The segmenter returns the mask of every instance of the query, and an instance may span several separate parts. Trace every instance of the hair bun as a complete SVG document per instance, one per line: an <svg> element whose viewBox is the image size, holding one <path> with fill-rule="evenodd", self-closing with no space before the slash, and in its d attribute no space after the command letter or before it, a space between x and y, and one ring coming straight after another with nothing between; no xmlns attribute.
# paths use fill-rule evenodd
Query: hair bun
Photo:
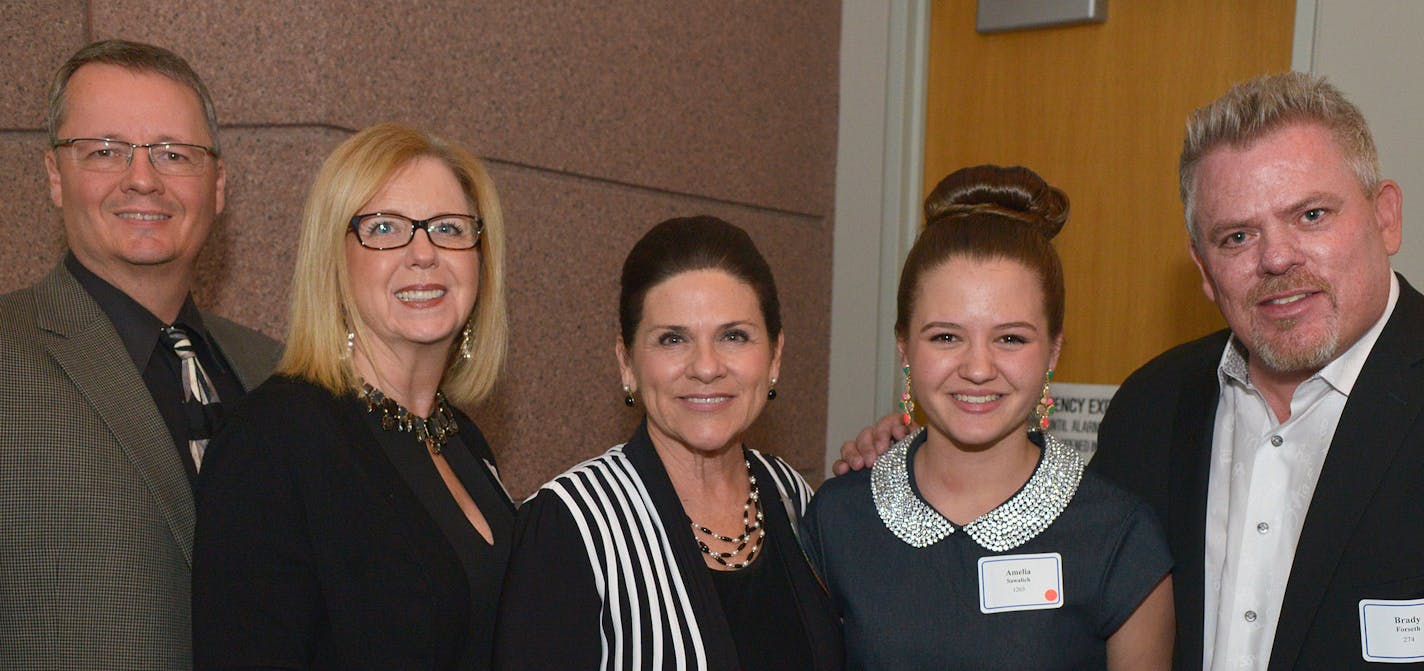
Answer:
<svg viewBox="0 0 1424 671"><path fill-rule="evenodd" d="M993 215L1025 222L1051 240L1068 220L1069 202L1065 192L1050 185L1029 168L982 165L958 170L942 179L925 201L925 219L927 227L943 220L978 214Z"/></svg>

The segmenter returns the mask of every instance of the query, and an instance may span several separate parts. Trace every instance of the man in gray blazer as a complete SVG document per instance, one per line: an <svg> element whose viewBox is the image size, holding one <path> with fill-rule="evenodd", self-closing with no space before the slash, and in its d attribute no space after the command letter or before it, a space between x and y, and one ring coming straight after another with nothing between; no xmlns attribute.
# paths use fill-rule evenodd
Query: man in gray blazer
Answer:
<svg viewBox="0 0 1424 671"><path fill-rule="evenodd" d="M48 125L50 148L44 155L52 201L61 209L69 253L35 286L0 297L0 584L0 669L191 669L190 581L194 520L192 481L201 465L201 451L188 448L220 420L221 402L231 403L272 371L278 344L255 332L195 308L191 299L197 257L224 204L225 177L212 102L202 82L183 59L156 46L109 40L84 47L58 70L51 89ZM218 403L198 406L197 420L184 400L183 357L162 334L177 326L209 379Z"/></svg>

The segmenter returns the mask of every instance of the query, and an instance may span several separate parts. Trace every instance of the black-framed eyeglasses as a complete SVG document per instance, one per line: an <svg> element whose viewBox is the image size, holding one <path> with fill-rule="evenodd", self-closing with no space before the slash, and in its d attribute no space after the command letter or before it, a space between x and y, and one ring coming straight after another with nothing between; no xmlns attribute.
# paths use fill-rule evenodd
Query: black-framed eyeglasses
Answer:
<svg viewBox="0 0 1424 671"><path fill-rule="evenodd" d="M474 249L485 226L481 217L461 214L440 214L424 220L415 220L399 214L379 213L357 214L351 218L349 227L363 247L376 250L397 249L408 245L413 241L416 229L424 229L431 243L438 247L454 250Z"/></svg>
<svg viewBox="0 0 1424 671"><path fill-rule="evenodd" d="M138 144L103 138L69 138L55 141L52 146L58 154L74 162L82 169L97 172L113 173L122 172L128 168L137 149L146 149L151 164L157 172L167 175L195 175L204 173L217 155L217 151L211 147L187 143L169 142Z"/></svg>

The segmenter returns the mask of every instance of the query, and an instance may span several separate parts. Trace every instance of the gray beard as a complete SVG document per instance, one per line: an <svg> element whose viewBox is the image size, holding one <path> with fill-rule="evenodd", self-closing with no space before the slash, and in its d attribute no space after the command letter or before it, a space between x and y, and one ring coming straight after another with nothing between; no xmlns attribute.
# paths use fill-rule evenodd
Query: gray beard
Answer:
<svg viewBox="0 0 1424 671"><path fill-rule="evenodd" d="M1335 358L1339 342L1339 333L1338 324L1332 318L1327 334L1320 342L1310 347L1292 347L1290 342L1279 348L1268 338L1262 336L1259 330L1254 330L1248 337L1250 354L1257 358L1258 362L1266 368L1277 373L1287 373L1319 370Z"/></svg>

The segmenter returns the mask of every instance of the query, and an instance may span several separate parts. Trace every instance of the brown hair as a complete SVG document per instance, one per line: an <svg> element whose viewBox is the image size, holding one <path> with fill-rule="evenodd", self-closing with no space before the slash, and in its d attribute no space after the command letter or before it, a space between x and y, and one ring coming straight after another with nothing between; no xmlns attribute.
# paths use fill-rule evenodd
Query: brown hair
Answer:
<svg viewBox="0 0 1424 671"><path fill-rule="evenodd" d="M1337 146L1367 194L1373 196L1382 179L1376 148L1363 113L1336 88L1323 78L1299 72L1286 72L1263 76L1238 84L1212 103L1194 111L1187 123L1186 135L1179 163L1179 189L1185 212L1187 228L1194 243L1198 240L1198 230L1193 220L1195 212L1196 173L1201 160L1213 150L1221 146L1244 148L1272 132L1294 123L1317 123L1329 130Z"/></svg>
<svg viewBox="0 0 1424 671"><path fill-rule="evenodd" d="M684 272L700 270L720 270L748 284L756 295L770 338L774 341L782 329L778 295L770 267L749 236L743 229L715 217L705 216L668 219L653 227L634 246L623 263L619 304L620 333L624 343L631 343L642 317L644 299L651 289L662 282Z"/></svg>
<svg viewBox="0 0 1424 671"><path fill-rule="evenodd" d="M896 336L905 339L919 286L924 276L953 258L965 257L976 260L1006 259L1019 262L1040 276L1050 336L1058 336L1062 333L1065 296L1061 261L1051 241L1068 219L1069 203L1064 192L1047 184L1040 176L1027 168L983 165L960 169L944 178L925 201L926 225L910 251L902 270L897 296Z"/></svg>
<svg viewBox="0 0 1424 671"><path fill-rule="evenodd" d="M55 73L50 87L46 125L49 140L52 145L58 141L57 131L63 120L65 97L69 81L76 71L85 65L96 63L112 65L135 71L156 73L188 87L195 92L201 104L210 135L210 143L215 156L221 155L216 114L212 99L202 80L183 58L164 48L148 44L123 40L105 40L89 44L71 56Z"/></svg>

